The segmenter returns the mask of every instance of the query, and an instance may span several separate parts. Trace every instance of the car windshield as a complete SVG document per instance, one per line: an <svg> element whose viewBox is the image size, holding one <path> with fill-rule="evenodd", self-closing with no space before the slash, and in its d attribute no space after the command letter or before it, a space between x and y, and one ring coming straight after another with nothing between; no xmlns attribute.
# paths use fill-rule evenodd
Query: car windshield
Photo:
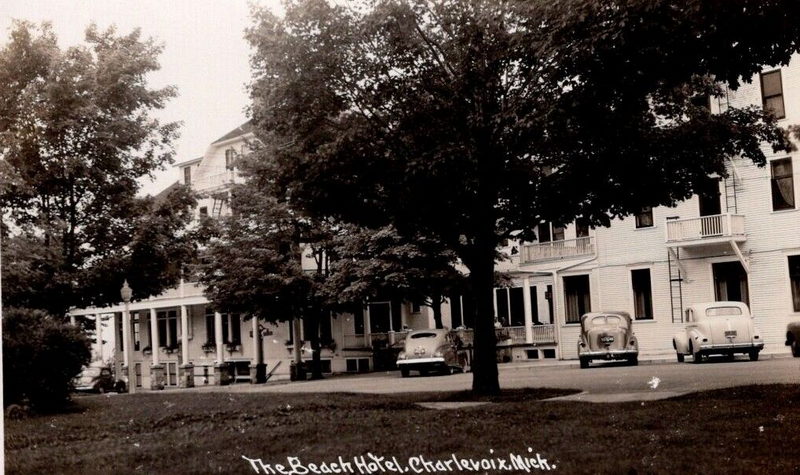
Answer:
<svg viewBox="0 0 800 475"><path fill-rule="evenodd" d="M740 307L727 306L725 307L711 307L706 310L706 315L710 317L717 316L738 316L743 314Z"/></svg>
<svg viewBox="0 0 800 475"><path fill-rule="evenodd" d="M90 377L95 377L100 375L101 369L102 368L92 367L88 367L90 368L86 368L82 373L81 376L85 378Z"/></svg>
<svg viewBox="0 0 800 475"><path fill-rule="evenodd" d="M411 339L433 338L434 338L438 335L437 334L432 332L428 332L424 333L417 333L410 336Z"/></svg>
<svg viewBox="0 0 800 475"><path fill-rule="evenodd" d="M621 318L615 315L606 315L594 317L591 321L592 326L609 325L625 327L625 321Z"/></svg>

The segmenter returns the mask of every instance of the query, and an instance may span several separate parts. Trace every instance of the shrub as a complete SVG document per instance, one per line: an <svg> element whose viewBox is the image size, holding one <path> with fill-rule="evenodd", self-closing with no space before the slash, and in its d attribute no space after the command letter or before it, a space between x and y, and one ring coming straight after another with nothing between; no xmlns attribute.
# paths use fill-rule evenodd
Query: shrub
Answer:
<svg viewBox="0 0 800 475"><path fill-rule="evenodd" d="M90 361L91 355L89 339L78 329L58 321L44 312L37 310L10 308L3 311L3 388L5 405L29 403L32 408L42 411L57 410L64 407L73 389L73 380Z"/></svg>

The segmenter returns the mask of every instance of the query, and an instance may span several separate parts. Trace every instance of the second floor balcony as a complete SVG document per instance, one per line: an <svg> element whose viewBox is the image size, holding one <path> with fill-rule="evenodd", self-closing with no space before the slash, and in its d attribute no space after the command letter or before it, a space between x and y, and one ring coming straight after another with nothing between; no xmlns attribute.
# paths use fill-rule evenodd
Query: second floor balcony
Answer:
<svg viewBox="0 0 800 475"><path fill-rule="evenodd" d="M234 170L226 170L225 172L201 176L197 177L191 184L192 189L197 192L204 193L209 193L221 190L230 185L236 183L236 176Z"/></svg>
<svg viewBox="0 0 800 475"><path fill-rule="evenodd" d="M714 215L683 219L667 219L666 224L666 242L668 246L673 247L699 246L733 241L741 242L746 240L745 227L745 216L736 214L720 214Z"/></svg>
<svg viewBox="0 0 800 475"><path fill-rule="evenodd" d="M595 244L593 235L574 239L560 240L555 241L523 245L520 252L520 264L529 264L553 260L567 259L592 255L595 251Z"/></svg>

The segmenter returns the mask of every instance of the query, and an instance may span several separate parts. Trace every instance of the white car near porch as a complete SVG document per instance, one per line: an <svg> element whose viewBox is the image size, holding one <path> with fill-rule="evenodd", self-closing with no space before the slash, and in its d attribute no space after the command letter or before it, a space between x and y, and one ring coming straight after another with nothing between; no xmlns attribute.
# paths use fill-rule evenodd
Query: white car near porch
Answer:
<svg viewBox="0 0 800 475"><path fill-rule="evenodd" d="M713 302L700 303L689 306L685 311L685 318L686 326L684 330L676 334L673 339L673 346L676 350L678 362L683 362L686 355L692 355L694 363L700 363L704 357L713 354L726 355L732 359L735 353L741 353L748 354L751 360L756 361L764 345L760 332L755 328L752 316L746 303L730 301Z"/></svg>

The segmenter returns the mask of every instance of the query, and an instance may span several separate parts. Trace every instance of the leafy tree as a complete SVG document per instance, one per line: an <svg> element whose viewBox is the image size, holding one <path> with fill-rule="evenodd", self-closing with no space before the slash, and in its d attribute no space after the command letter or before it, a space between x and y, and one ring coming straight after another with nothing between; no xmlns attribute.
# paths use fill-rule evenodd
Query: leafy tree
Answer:
<svg viewBox="0 0 800 475"><path fill-rule="evenodd" d="M455 254L428 236L416 236L412 239L407 239L389 226L379 229L358 228L354 226L347 226L344 232L336 233L332 246L331 274L326 287L332 300L349 303L388 296L422 304L433 308L435 328L443 328L441 306L448 295L465 287L465 276L455 268L457 259Z"/></svg>
<svg viewBox="0 0 800 475"><path fill-rule="evenodd" d="M5 304L44 308L53 315L62 315L71 306L101 305L119 301L119 287L124 277L129 279L139 299L157 293L178 279L181 268L168 264L186 260L193 250L188 235L182 231L190 218L186 208L194 202L188 190L179 188L158 199L137 197L137 180L171 163L178 123L161 124L150 115L176 94L174 88L150 89L145 81L148 74L156 70L161 47L151 40L143 40L138 30L119 36L113 28L101 32L91 25L86 31L86 44L61 50L50 27L17 21L10 34L10 40L0 52L0 196L7 262L12 263L4 270Z"/></svg>
<svg viewBox="0 0 800 475"><path fill-rule="evenodd" d="M328 273L326 246L329 241L325 223L312 223L275 198L267 188L262 188L259 181L254 179L233 189L231 201L232 214L217 221L208 219L204 225L208 241L196 270L199 281L205 285L205 292L214 307L221 311L241 313L249 318L256 318L271 322L294 321L296 325L304 322L312 350L312 378L321 379L319 324L322 318L329 318L327 302L323 288ZM301 258L303 253L311 253L317 267L310 272L304 272ZM299 360L299 342L295 342L295 358Z"/></svg>
<svg viewBox="0 0 800 475"><path fill-rule="evenodd" d="M791 0L733 0L723 3L698 0L576 0L532 2L388 0L350 8L318 0L291 2L283 18L258 10L248 37L254 47L253 113L258 138L276 143L278 181L295 205L314 213L373 227L391 224L403 235L431 235L456 252L468 271L476 296L474 391L490 394L499 390L494 351L491 290L496 246L513 232L528 240L539 221L564 224L580 216L591 225L608 225L613 218L629 215L645 206L672 205L691 196L696 186L710 173L726 174L725 161L736 154L763 165L762 141L779 150L791 144L772 116L756 108L732 109L714 115L692 98L719 93L719 81L735 88L766 64L786 63L800 42L799 3Z"/></svg>
<svg viewBox="0 0 800 475"><path fill-rule="evenodd" d="M3 396L5 405L28 403L37 410L50 411L62 408L69 398L70 393L73 389L73 380L80 372L83 366L88 365L91 357L89 339L76 328L59 321L41 311L25 309L6 308L3 317Z"/></svg>

